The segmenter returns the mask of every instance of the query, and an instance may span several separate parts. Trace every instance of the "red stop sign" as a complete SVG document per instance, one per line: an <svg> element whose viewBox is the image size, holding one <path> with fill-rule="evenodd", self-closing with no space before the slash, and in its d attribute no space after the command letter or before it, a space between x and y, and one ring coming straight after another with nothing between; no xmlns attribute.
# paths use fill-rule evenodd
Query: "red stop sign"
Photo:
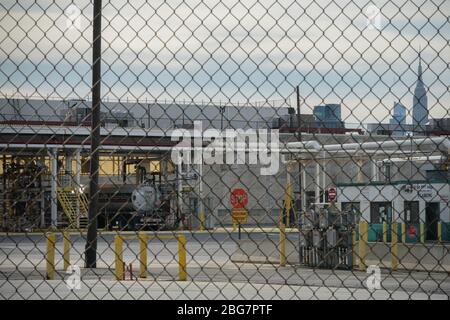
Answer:
<svg viewBox="0 0 450 320"><path fill-rule="evenodd" d="M411 237L417 237L417 228L415 226L409 225L408 228L408 236Z"/></svg>
<svg viewBox="0 0 450 320"><path fill-rule="evenodd" d="M336 188L332 187L328 189L328 199L330 202L334 202L336 200L337 192Z"/></svg>
<svg viewBox="0 0 450 320"><path fill-rule="evenodd" d="M231 192L230 201L233 208L244 208L248 203L248 196L245 190L240 188L236 189L235 189Z"/></svg>

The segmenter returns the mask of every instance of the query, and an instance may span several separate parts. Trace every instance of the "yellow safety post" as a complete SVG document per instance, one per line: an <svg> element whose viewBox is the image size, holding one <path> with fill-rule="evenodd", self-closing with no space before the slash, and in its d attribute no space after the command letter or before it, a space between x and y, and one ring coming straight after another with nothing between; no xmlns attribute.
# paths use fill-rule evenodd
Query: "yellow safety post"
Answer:
<svg viewBox="0 0 450 320"><path fill-rule="evenodd" d="M363 271L366 270L366 265L365 261L366 257L366 248L368 240L368 223L363 221L361 221L359 225L359 269Z"/></svg>
<svg viewBox="0 0 450 320"><path fill-rule="evenodd" d="M438 241L441 242L442 242L442 224L440 221L438 224Z"/></svg>
<svg viewBox="0 0 450 320"><path fill-rule="evenodd" d="M289 228L291 224L290 217L291 211L293 207L293 202L292 189L290 173L290 168L288 168L286 188L285 189L284 203L284 207L282 211L281 222L282 224L283 220L283 210L286 216L286 226Z"/></svg>
<svg viewBox="0 0 450 320"><path fill-rule="evenodd" d="M356 264L356 232L354 228L352 231L352 268L354 264L355 266Z"/></svg>
<svg viewBox="0 0 450 320"><path fill-rule="evenodd" d="M401 225L401 235L402 243L406 243L406 225L407 224L403 223Z"/></svg>
<svg viewBox="0 0 450 320"><path fill-rule="evenodd" d="M178 235L177 240L178 238L178 248L179 268L179 280L181 281L185 281L187 280L186 261L186 239L184 235Z"/></svg>
<svg viewBox="0 0 450 320"><path fill-rule="evenodd" d="M47 261L46 270L46 277L49 281L54 279L55 267L55 251L56 237L54 233L47 233L47 252L46 263Z"/></svg>
<svg viewBox="0 0 450 320"><path fill-rule="evenodd" d="M424 243L425 236L424 231L424 224L421 223L420 226L420 242L423 243Z"/></svg>
<svg viewBox="0 0 450 320"><path fill-rule="evenodd" d="M285 226L286 224L289 228L290 224L290 212L288 211L286 211L286 222ZM286 207L287 209L287 206Z"/></svg>
<svg viewBox="0 0 450 320"><path fill-rule="evenodd" d="M282 223L280 223L279 231L280 233L279 237L279 241L280 261L280 266L285 266L286 264L286 238L285 225Z"/></svg>
<svg viewBox="0 0 450 320"><path fill-rule="evenodd" d="M142 278L146 278L147 276L147 237L145 233L143 232L139 232L138 235L139 242L140 248L139 260L140 264L140 277Z"/></svg>
<svg viewBox="0 0 450 320"><path fill-rule="evenodd" d="M397 270L398 266L398 234L397 223L393 222L395 223L392 223L392 230L391 249L391 268L393 271Z"/></svg>
<svg viewBox="0 0 450 320"><path fill-rule="evenodd" d="M71 248L70 239L70 234L68 231L64 231L63 234L63 256L64 270L68 270L68 269L70 265L70 246Z"/></svg>
<svg viewBox="0 0 450 320"><path fill-rule="evenodd" d="M200 230L203 231L205 230L205 216L203 211L204 210L200 211L199 217L200 223Z"/></svg>
<svg viewBox="0 0 450 320"><path fill-rule="evenodd" d="M123 239L120 235L116 235L114 239L115 245L115 270L116 280L124 280L124 273L123 252Z"/></svg>
<svg viewBox="0 0 450 320"><path fill-rule="evenodd" d="M387 243L387 223L383 223L383 243Z"/></svg>

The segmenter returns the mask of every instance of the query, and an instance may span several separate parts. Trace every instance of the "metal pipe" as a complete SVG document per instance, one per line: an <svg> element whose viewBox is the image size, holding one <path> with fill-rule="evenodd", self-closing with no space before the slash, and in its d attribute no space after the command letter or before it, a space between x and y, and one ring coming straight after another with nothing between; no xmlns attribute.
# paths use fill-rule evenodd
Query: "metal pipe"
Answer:
<svg viewBox="0 0 450 320"><path fill-rule="evenodd" d="M76 149L76 167L75 184L76 184L75 188L77 188L77 192L81 193L84 191L82 190L81 189L81 166L80 149ZM81 227L80 226L80 222L79 224L80 218L80 202L78 197L77 200L76 206L77 222L77 228Z"/></svg>
<svg viewBox="0 0 450 320"><path fill-rule="evenodd" d="M297 84L296 91L297 110L298 130L298 139L300 143L302 140L302 125L300 103L300 94L299 87ZM298 165L298 176L299 194L298 198L301 206L303 207L304 197L304 193L303 195L304 190L302 190L302 184L303 186L302 177L302 164L299 160Z"/></svg>
<svg viewBox="0 0 450 320"><path fill-rule="evenodd" d="M322 195L323 203L327 202L326 201L326 191L325 193L326 187L326 164L325 153L323 153L322 160L323 158L322 171L322 191L323 197Z"/></svg>
<svg viewBox="0 0 450 320"><path fill-rule="evenodd" d="M399 158L388 158L380 160L377 161L377 164L380 164L388 162L392 163L401 162L405 162L412 161L417 162L438 161L442 161L446 159L445 157L441 156L423 156L419 157Z"/></svg>
<svg viewBox="0 0 450 320"><path fill-rule="evenodd" d="M385 148L389 148L393 147L395 148L402 149L402 147L409 147L410 149L412 143L419 147L432 144L436 146L443 146L450 150L450 139L443 137L427 137L429 138L414 139L410 139L396 140L367 142L361 143L338 144L330 145L324 145L323 149L327 151L354 150L361 150Z"/></svg>
<svg viewBox="0 0 450 320"><path fill-rule="evenodd" d="M180 227L183 227L183 223L182 206L183 202L182 193L182 179L183 181L182 174L182 164L180 161L177 166L177 190L178 188L177 197L177 212L178 218L180 222Z"/></svg>
<svg viewBox="0 0 450 320"><path fill-rule="evenodd" d="M302 175L302 183L301 187L302 189L301 194L303 195L301 204L302 206L302 210L305 211L306 209L306 165L302 164L303 169L301 173Z"/></svg>
<svg viewBox="0 0 450 320"><path fill-rule="evenodd" d="M203 163L199 163L199 201L199 212L200 224L200 228L201 230L205 230L205 215L203 193Z"/></svg>
<svg viewBox="0 0 450 320"><path fill-rule="evenodd" d="M50 153L51 159L51 214L51 228L56 230L57 226L57 200L58 202L57 195L57 178L58 180L57 173L57 159L58 149L52 149Z"/></svg>
<svg viewBox="0 0 450 320"><path fill-rule="evenodd" d="M6 230L7 226L7 216L8 216L6 203L7 201L7 185L6 166L6 155L3 155L2 168L2 173L3 193L3 200L2 204L3 214L2 219L3 219L2 223L2 227Z"/></svg>
<svg viewBox="0 0 450 320"><path fill-rule="evenodd" d="M394 148L401 150L405 147L411 148L411 144L415 145L419 147L431 145L438 147L442 146L450 150L450 139L446 137L428 137L426 138L380 141L376 141L360 143L335 144L327 145L320 145L317 141L313 140L302 142L290 142L285 145L286 152L293 152L297 149L313 149L317 151L323 150L328 152L341 151L354 152L364 150L386 148Z"/></svg>
<svg viewBox="0 0 450 320"><path fill-rule="evenodd" d="M320 165L318 161L316 164L316 173L315 182L316 186L315 199L315 203L320 203Z"/></svg>

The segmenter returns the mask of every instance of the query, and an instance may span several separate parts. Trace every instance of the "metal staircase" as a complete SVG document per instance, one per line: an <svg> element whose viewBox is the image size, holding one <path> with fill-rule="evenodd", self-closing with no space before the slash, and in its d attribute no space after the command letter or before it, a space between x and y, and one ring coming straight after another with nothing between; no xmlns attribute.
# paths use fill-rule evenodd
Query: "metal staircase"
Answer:
<svg viewBox="0 0 450 320"><path fill-rule="evenodd" d="M85 194L77 191L74 187L58 187L57 194L58 200L63 210L69 221L69 227L72 228L84 229L87 228L88 222L88 202L87 198Z"/></svg>

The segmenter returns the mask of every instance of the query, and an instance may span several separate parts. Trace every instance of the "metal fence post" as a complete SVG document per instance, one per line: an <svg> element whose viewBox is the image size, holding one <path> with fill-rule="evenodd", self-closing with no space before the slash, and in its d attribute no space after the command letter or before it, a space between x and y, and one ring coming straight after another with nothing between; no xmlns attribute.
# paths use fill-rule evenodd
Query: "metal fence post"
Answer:
<svg viewBox="0 0 450 320"><path fill-rule="evenodd" d="M56 237L54 233L47 233L47 245L46 266L46 277L49 281L54 279L55 267L55 253Z"/></svg>
<svg viewBox="0 0 450 320"><path fill-rule="evenodd" d="M186 239L184 235L179 235L177 236L178 242L178 248L179 268L179 280L181 281L185 281L187 280L186 259Z"/></svg>
<svg viewBox="0 0 450 320"><path fill-rule="evenodd" d="M102 0L94 0L93 21L93 48L92 85L92 109L91 138L90 173L89 196L88 225L87 238L85 252L85 266L88 268L96 268L97 248L97 224L99 189L98 181L99 175L99 159L100 131L101 121L100 117L101 101L101 31L102 9Z"/></svg>

